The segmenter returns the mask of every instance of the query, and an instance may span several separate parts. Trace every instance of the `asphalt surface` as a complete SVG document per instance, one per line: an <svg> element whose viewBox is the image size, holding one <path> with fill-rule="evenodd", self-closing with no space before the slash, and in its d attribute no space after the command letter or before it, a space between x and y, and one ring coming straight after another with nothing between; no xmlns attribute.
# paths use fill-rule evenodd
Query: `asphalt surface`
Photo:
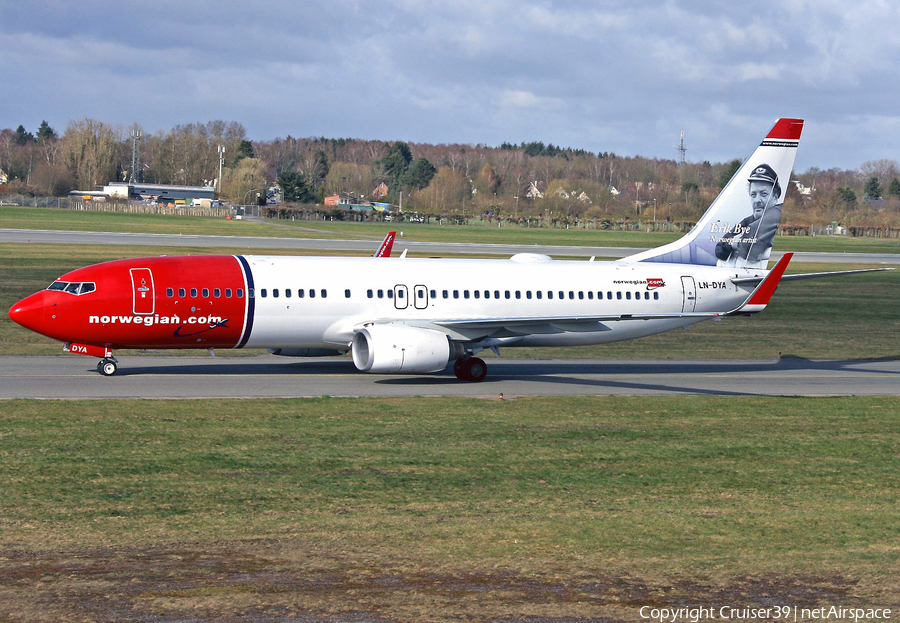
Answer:
<svg viewBox="0 0 900 623"><path fill-rule="evenodd" d="M117 375L103 378L96 370L96 359L72 355L60 356L0 357L0 399L21 398L68 399L122 398L260 398L328 396L383 397L446 396L495 399L513 399L518 396L633 395L833 396L838 395L900 395L900 359L868 360L811 360L788 358L764 361L730 361L546 360L488 359L488 378L480 383L459 382L449 370L437 375L376 375L357 372L349 358L293 359L264 355L253 357L210 357L150 355L120 357Z"/></svg>
<svg viewBox="0 0 900 623"><path fill-rule="evenodd" d="M32 230L0 229L0 242L27 242L55 244L115 245L226 248L278 251L288 249L303 250L375 252L380 239L360 240L188 235ZM506 256L521 252L542 253L559 257L587 257L619 258L638 253L645 249L613 247L534 245L503 245L493 244L413 242L398 238L394 244L394 256L406 249L419 254L440 256L450 254L493 254ZM900 265L900 245L897 254L830 253L795 252L793 262L821 262ZM775 252L771 259L776 260L781 255Z"/></svg>

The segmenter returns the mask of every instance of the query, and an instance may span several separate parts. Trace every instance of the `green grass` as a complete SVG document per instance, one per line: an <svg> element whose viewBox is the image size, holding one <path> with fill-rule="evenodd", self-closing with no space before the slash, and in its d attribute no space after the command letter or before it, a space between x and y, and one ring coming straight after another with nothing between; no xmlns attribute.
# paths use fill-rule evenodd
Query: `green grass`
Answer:
<svg viewBox="0 0 900 623"><path fill-rule="evenodd" d="M224 219L183 216L130 214L0 206L0 228L180 234L320 238L368 237L378 240L391 230L402 231L406 240L420 242L465 242L489 244L551 245L644 248L660 246L678 238L678 233L648 233L641 231L608 231L578 228L567 229L532 228L509 226L498 227L490 224L464 226L404 223L367 223L324 221L251 220L229 221ZM779 251L789 251L900 254L900 240L884 238L812 237L782 237L776 239L775 248Z"/></svg>
<svg viewBox="0 0 900 623"><path fill-rule="evenodd" d="M826 600L896 607L900 527L900 398L801 399L692 397L662 398L590 397L467 402L450 399L219 401L94 401L87 403L12 401L2 405L0 445L0 603L26 608L27 600L66 593L70 604L110 602L158 615L186 616L201 603L214 620L248 611L240 595L253 594L253 604L333 612L354 604L357 611L390 613L393 620L461 620L472 614L519 617L542 604L555 606L555 616L636 618L635 603L671 605L730 599L753 605L781 599L798 606ZM310 587L295 586L296 576L311 579ZM15 584L22 574L41 581Z"/></svg>

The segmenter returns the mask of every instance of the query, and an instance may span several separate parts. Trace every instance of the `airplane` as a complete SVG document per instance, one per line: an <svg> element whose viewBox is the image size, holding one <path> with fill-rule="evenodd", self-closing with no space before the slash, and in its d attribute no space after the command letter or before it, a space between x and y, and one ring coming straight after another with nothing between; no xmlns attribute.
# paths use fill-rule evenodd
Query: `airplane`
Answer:
<svg viewBox="0 0 900 623"><path fill-rule="evenodd" d="M474 383L485 379L488 365L477 354L502 347L594 345L644 337L716 318L759 313L766 307L780 281L869 271L846 271L784 276L792 255L786 252L770 271L767 266L804 120L780 118L691 230L677 241L614 261L559 261L537 253L518 253L507 259L459 259L386 257L394 238L389 234L375 257L317 257L232 255L136 258L106 262L67 272L43 290L16 303L9 311L10 318L24 327L63 342L67 352L101 358L96 369L105 376L115 375L118 365L115 349L226 349L265 348L275 355L305 357L351 354L356 369L369 373L440 374L452 362L456 378Z"/></svg>

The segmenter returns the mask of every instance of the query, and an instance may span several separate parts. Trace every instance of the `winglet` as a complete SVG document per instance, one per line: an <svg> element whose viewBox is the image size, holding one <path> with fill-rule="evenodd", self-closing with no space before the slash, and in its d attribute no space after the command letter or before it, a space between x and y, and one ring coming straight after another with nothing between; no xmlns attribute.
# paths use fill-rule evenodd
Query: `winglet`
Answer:
<svg viewBox="0 0 900 623"><path fill-rule="evenodd" d="M750 295L745 303L733 311L728 314L740 314L755 313L763 310L767 306L779 283L794 253L785 253L768 274Z"/></svg>
<svg viewBox="0 0 900 623"><path fill-rule="evenodd" d="M374 257L389 257L391 253L394 240L396 235L396 231L390 231L385 237L380 246L373 256Z"/></svg>

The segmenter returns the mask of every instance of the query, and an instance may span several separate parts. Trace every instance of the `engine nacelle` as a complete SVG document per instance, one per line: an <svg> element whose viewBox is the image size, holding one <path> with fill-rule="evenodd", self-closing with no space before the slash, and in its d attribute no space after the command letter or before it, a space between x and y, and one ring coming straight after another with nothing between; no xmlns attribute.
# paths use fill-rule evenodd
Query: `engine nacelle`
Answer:
<svg viewBox="0 0 900 623"><path fill-rule="evenodd" d="M380 373L430 373L442 371L448 364L450 357L450 343L446 335L435 330L402 326L382 325L374 325L362 329L354 334L351 348L354 365L361 371Z"/></svg>

